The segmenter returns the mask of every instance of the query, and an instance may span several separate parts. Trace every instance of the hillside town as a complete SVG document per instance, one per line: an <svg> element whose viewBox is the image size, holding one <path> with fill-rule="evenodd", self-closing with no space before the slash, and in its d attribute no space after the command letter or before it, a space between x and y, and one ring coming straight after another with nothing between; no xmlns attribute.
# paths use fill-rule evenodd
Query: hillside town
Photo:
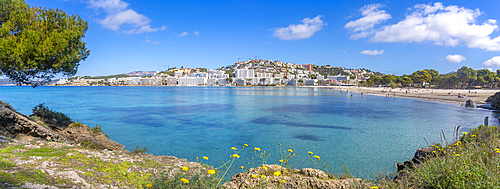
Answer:
<svg viewBox="0 0 500 189"><path fill-rule="evenodd" d="M356 85L361 81L365 81L375 74L369 70L363 69L347 69L342 67L318 66L311 64L306 64L300 65L292 63L284 63L280 61L264 60L262 59L258 60L253 59L245 61L240 61L234 64L217 69L173 67L165 71L151 72L134 75L128 74L99 77L75 77L67 79L61 79L51 85L88 86L117 86L121 85L142 86L302 86L306 85L310 86L315 85Z"/></svg>

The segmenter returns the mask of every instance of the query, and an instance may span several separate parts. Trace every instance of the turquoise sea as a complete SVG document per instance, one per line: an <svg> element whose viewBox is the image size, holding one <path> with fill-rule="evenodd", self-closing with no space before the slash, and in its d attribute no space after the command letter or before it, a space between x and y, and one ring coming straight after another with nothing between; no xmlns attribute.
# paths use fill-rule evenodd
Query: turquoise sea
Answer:
<svg viewBox="0 0 500 189"><path fill-rule="evenodd" d="M89 126L99 124L110 138L124 145L130 150L137 146L147 147L152 154L174 156L192 161L197 157L208 156L210 165L218 167L233 154L231 147L241 148L244 143L250 147L242 151L230 174L241 171L240 166L248 167L248 162L252 162L252 157L257 158L252 148L257 147L271 154L268 163L277 163L280 158L278 143L286 150L292 145L296 154L291 160L291 168L314 167L307 151L311 151L322 157L317 167L321 168L328 162L328 171L332 173L342 173L344 164L357 177L371 178L373 174L384 170L392 172L394 161L402 162L412 157L416 149L427 146L424 138L430 143L442 142L439 133L443 130L448 140L452 142L453 128L460 125L460 131L466 131L483 123L484 116L499 117L494 112L482 109L467 109L460 106L399 98L395 99L356 93L341 93L337 90L313 88L271 88L163 87L0 87L0 100L10 103L19 112L30 115L33 107L44 102L49 108L65 113L70 117ZM256 159L252 163L256 164L260 161Z"/></svg>

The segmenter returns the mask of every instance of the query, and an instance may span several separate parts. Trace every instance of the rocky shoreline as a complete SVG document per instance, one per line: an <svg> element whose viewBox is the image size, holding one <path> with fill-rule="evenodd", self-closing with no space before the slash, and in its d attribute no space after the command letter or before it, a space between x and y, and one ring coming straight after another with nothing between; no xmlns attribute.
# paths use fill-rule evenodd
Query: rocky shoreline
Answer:
<svg viewBox="0 0 500 189"><path fill-rule="evenodd" d="M185 174L206 174L212 167L196 162L192 162L171 156L157 156L140 152L132 152L124 150L124 146L111 140L98 128L92 128L77 122L66 124L57 124L56 120L43 119L34 115L28 116L18 113L9 105L0 101L0 188L140 188L146 188L158 176L172 178L181 171ZM283 168L277 165L262 165L247 172L234 175L229 182L224 184L223 188L250 188L254 187L277 188L281 187L290 188L350 188L354 186L369 187L362 179L352 178L338 179L319 170L308 168L300 170ZM277 170L283 171L283 175L278 176L272 174ZM253 177L258 172L262 179ZM263 177L267 173L267 177Z"/></svg>

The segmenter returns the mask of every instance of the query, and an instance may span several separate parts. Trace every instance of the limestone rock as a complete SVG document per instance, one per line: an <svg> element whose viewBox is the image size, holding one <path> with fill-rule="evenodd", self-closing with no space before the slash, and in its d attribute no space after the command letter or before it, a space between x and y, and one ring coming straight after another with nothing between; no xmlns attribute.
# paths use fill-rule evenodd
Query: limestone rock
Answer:
<svg viewBox="0 0 500 189"><path fill-rule="evenodd" d="M238 188L312 188L345 189L357 187L363 188L364 185L361 179L345 179L341 180L329 179L327 174L320 170L309 168L305 168L301 170L293 169L286 171L286 169L278 165L264 165L259 167L249 169L249 171L245 173L238 173L231 178L231 181L222 185L223 187L235 189ZM274 176L274 171L279 171L283 173L278 176ZM265 174L265 178L260 177ZM265 166L267 170L262 167Z"/></svg>
<svg viewBox="0 0 500 189"><path fill-rule="evenodd" d="M54 132L49 128L45 126L41 126L33 120L27 116L19 113L14 110L9 106L0 101L0 134L7 137L14 138L18 136L22 137L23 136L29 136L38 137L42 139L49 140L64 142L67 142L67 139Z"/></svg>
<svg viewBox="0 0 500 189"><path fill-rule="evenodd" d="M47 124L33 119L16 111L6 104L0 101L0 135L12 138L20 137L21 138L38 138L49 141L62 142L71 144L85 142L91 143L98 149L123 150L124 146L109 139L104 133L93 131L89 126L81 124L75 127L73 123L65 127L47 125Z"/></svg>

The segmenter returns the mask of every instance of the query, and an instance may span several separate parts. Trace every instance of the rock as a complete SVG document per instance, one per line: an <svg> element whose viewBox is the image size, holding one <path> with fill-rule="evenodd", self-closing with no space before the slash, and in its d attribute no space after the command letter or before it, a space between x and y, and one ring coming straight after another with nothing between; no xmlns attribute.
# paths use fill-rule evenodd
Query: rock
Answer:
<svg viewBox="0 0 500 189"><path fill-rule="evenodd" d="M8 142L10 142L10 139L4 136L0 135L0 144Z"/></svg>
<svg viewBox="0 0 500 189"><path fill-rule="evenodd" d="M500 92L498 92L493 95L489 97L488 98L485 102L490 102L491 106L492 107L496 109L499 109L500 107Z"/></svg>
<svg viewBox="0 0 500 189"><path fill-rule="evenodd" d="M323 179L328 179L328 175L322 171L320 170L309 168L305 168L300 171L300 172L305 175L309 177L313 177Z"/></svg>
<svg viewBox="0 0 500 189"><path fill-rule="evenodd" d="M107 149L120 151L124 149L124 146L116 142L111 140L102 132L94 132L88 125L79 124L76 127L73 123L66 127L54 126L45 126L46 123L44 123L34 120L27 116L19 113L6 104L0 101L0 135L12 138L20 137L21 138L27 138L34 137L49 141L62 142L72 144L86 142L89 144L93 144L93 147L97 149Z"/></svg>
<svg viewBox="0 0 500 189"><path fill-rule="evenodd" d="M413 168L414 165L417 165L425 162L428 158L433 157L435 157L435 154L433 153L431 148L420 148L415 152L414 156L411 161L405 161L404 164L398 163L397 166L397 170L398 172L406 168Z"/></svg>
<svg viewBox="0 0 500 189"><path fill-rule="evenodd" d="M466 101L465 107L468 108L473 108L474 106L474 101L470 99Z"/></svg>
<svg viewBox="0 0 500 189"><path fill-rule="evenodd" d="M322 171L317 169L307 168L300 170L295 169L287 170L290 172L284 173L282 172L287 169L277 165L263 165L268 168L264 170L263 166L249 169L247 173L239 173L233 176L230 182L223 184L222 187L235 189L238 188L317 188L340 189L345 189L357 187L363 188L364 185L361 179L345 179L339 180L333 179L329 179L328 175ZM283 173L279 176L275 176L272 174L276 171L280 171ZM263 174L267 176L264 178L260 178ZM257 177L253 179L252 175L257 175ZM282 180L286 181L283 184Z"/></svg>
<svg viewBox="0 0 500 189"><path fill-rule="evenodd" d="M67 139L54 132L51 131L50 128L42 126L37 123L33 120L27 116L19 113L14 110L9 106L0 101L0 135L3 135L7 137L14 138L18 136L31 136L40 138L46 140L58 141L63 142L67 142Z"/></svg>

